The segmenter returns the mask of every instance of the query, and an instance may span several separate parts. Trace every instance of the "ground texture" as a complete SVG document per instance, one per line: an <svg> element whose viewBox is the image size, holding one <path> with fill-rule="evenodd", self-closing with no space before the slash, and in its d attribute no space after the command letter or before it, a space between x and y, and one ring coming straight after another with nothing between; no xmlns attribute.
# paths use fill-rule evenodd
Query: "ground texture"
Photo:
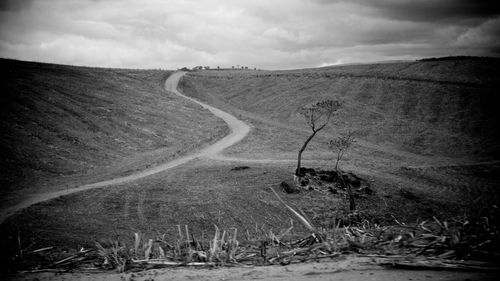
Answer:
<svg viewBox="0 0 500 281"><path fill-rule="evenodd" d="M311 100L335 97L344 98L346 106L341 118L308 148L305 165L319 169L331 169L333 155L324 144L330 137L351 127L356 128L359 140L342 165L343 169L353 171L370 184L373 195L358 197L358 209L363 218L376 223L389 224L396 220L410 222L437 217L441 219L461 214L479 213L498 202L498 150L497 113L494 109L499 100L493 95L495 62L466 61L449 64L441 62L397 64L386 66L360 66L281 72L201 72L187 75L180 85L184 93L229 112L252 126L249 136L217 157L209 157L135 181L69 195L35 205L8 219L2 226L3 248L14 254L19 246L26 251L48 246L71 249L92 246L94 241L102 241L111 238L132 243L134 231L153 237L158 233L174 236L177 230L176 225L188 225L197 237L213 231L214 224L224 229L237 228L255 238L270 229L280 230L289 226L290 216L271 193L270 186L278 191L281 181L292 181L295 153L309 133L296 114L299 105ZM114 76L117 85L101 92L136 97L136 92L124 88L123 78L144 95L154 93L158 95L145 100L151 103L137 109L141 114L157 107L159 111L148 114L152 126L172 112L176 121L168 124L163 134L178 136L174 146L182 151L209 144L226 130L219 120L188 101L159 89L167 74L153 71L105 70L41 65L4 61L3 65L11 70L9 101L24 93L30 105L32 96L18 89L40 76L53 75L54 86L46 86L47 91L64 83L58 80L76 71L78 80L87 79L91 88L98 84L93 80L108 82ZM163 152L162 145L143 141L154 137L138 136L142 141L133 142L133 138L124 137L137 152L132 159L126 150L120 158L116 144L96 155L87 153L92 161L109 153L110 163L121 163L116 170L102 167L117 167L112 164L99 166L86 181L104 180L106 176L126 175L145 168L149 158L142 155L155 155L152 165L171 159L172 154ZM333 227L347 214L347 202L342 194L334 195L319 189L295 194L282 194L284 200L305 213L315 225L326 228ZM324 272L317 268L324 266L308 264L297 280L317 280L329 277L350 279L372 273L374 280L401 280L397 271L368 271L354 272L327 264ZM209 271L213 278L225 278L230 275L240 278L290 279L295 269L270 269L232 271L228 269ZM23 184L10 179L4 200L12 203L8 196L19 196L22 187L24 192L48 190L43 184ZM4 167L18 171L13 164L30 167L12 151L23 147L5 139L2 150L12 154ZM490 274L433 273L429 275L447 280L474 277L486 280ZM28 116L17 122L10 121L21 113L12 110L11 117L3 119L2 130L15 130L17 123L30 123ZM46 178L56 182L84 183L82 177L61 176ZM126 123L135 106L119 105L125 111L123 116L111 115ZM205 274L203 270L193 275L179 269L177 279L199 277ZM134 276L133 280L168 275L171 271ZM47 144L33 153L55 145L56 137L49 135L43 138ZM423 270L413 274L402 275L406 278L427 278ZM108 125L117 130L103 134L112 138L122 128L117 125ZM139 122L126 133L142 130L145 124ZM167 110L156 100L166 98L171 109ZM39 121L55 124L48 115ZM114 102L134 102L122 96ZM25 146L29 152L33 140L28 139ZM194 125L198 130L181 131ZM150 81L148 90L143 89L145 81ZM96 139L96 146L102 149L101 140ZM67 95L74 91L65 89L60 91ZM67 278L88 278L78 274ZM60 184L50 188L61 189L65 185ZM46 102L55 93L39 101ZM50 159L60 158L56 152ZM297 234L305 231L297 226ZM104 275L109 279L120 275ZM31 161L45 163L34 157ZM85 152L73 151L74 156ZM51 274L37 278L55 277ZM46 109L38 114L48 114Z"/></svg>

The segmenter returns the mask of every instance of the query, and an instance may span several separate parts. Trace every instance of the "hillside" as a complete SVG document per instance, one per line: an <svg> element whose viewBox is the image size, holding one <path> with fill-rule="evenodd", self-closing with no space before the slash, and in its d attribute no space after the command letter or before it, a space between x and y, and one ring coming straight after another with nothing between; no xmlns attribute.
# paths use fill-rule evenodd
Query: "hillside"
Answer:
<svg viewBox="0 0 500 281"><path fill-rule="evenodd" d="M9 217L0 227L1 247L6 249L0 256L4 264L15 264L10 268L31 268L30 260L16 257L19 248L26 252L55 245L54 252L94 247L94 241L105 243L114 240L133 246L134 232L153 238L163 234L170 243L175 243L180 227L188 226L191 234L202 241L211 236L215 225L228 233L238 229L238 241L245 245L261 241L269 232L278 233L294 225L290 238L304 237L305 230L274 195L271 188L280 193L284 201L305 214L315 226L335 231L335 227L361 224L389 226L397 222L411 223L436 219L449 221L458 216L482 216L487 212L497 210L499 161L485 161L496 157L480 151L467 150L450 158L444 156L454 148L443 149L423 142L422 147L405 143L403 137L411 139L417 134L412 132L390 139L385 134L398 135L389 124L405 122L410 126L432 124L422 116L431 112L438 114L434 126L424 127L439 135L436 128L459 135L463 138L473 138L467 131L447 128L450 124L471 123L468 119L451 121L440 115L460 117L459 112L442 110L449 104L455 109L479 110L485 117L479 127L492 128L497 114L485 105L469 98L473 105L458 102L449 87L463 87L478 95L485 93L486 98L491 97L493 88L482 73L477 80L471 73L434 81L421 75L427 61L412 64L364 65L276 72L250 71L206 71L189 73L180 85L184 92L232 114L249 125L252 129L246 138L213 157L198 158L184 165L135 180L69 194L35 204ZM333 153L325 148L325 141L340 130L357 126L358 142L347 154L341 165L341 169L350 171L363 180L363 188L356 189L356 212L349 211L346 191L326 178L318 183L314 180L299 193L287 194L282 185L283 180L292 184L297 149L310 132L295 112L300 104L329 97L335 91L340 92L340 85L345 93L339 96L345 100L345 110L332 128L315 138L304 155L304 166L318 170L332 169ZM160 114L172 114L182 126L204 126L197 132L182 132L175 147L184 147L203 132L219 128L220 122L194 106L183 102L155 87L164 81L164 76L152 76L148 79L145 74L155 72L124 70L97 70L99 75L90 76L96 69L70 68L85 72L92 87L106 81L128 81L111 84L109 91L113 93L125 84L137 86L112 103L134 100L135 93L151 97L151 104L144 104L143 112L151 112L165 98L179 106ZM114 158L116 164L92 170L92 179L97 180L98 169L108 177L150 165L162 159L163 149L152 150ZM435 100L428 88L447 95L450 103L441 102L434 112L422 97ZM477 137L484 151L495 151L495 131ZM55 178L71 179L74 186L83 182L80 178L62 175ZM170 129L164 136L176 136L177 127L163 124ZM95 118L95 124L101 126L110 119ZM395 73L408 76L415 71L415 78L397 78ZM123 138L133 146L134 134ZM142 135L142 144L147 148L148 136ZM94 115L87 112L79 117L84 120ZM130 73L135 73L140 79L130 81ZM121 130L109 131L109 135L120 135ZM439 61L438 67L440 74L445 67ZM64 85L64 79L53 86ZM367 110L378 110L377 116ZM113 149L102 150L112 155ZM438 154L423 155L435 150ZM362 89L376 94L365 94ZM460 142L449 142L456 147ZM455 65L460 73L466 73Z"/></svg>
<svg viewBox="0 0 500 281"><path fill-rule="evenodd" d="M138 70L90 68L4 60L0 60L0 67L4 75L1 90L0 129L2 136L0 143L1 200L12 200L16 193L43 191L79 178L78 183L125 174L178 156L219 138L227 130L224 123L200 107L165 91L162 84L171 72L158 70Z"/></svg>
<svg viewBox="0 0 500 281"><path fill-rule="evenodd" d="M417 154L478 159L498 159L500 150L500 133L497 129L500 125L500 114L497 109L500 105L500 99L496 92L500 88L497 79L500 67L500 60L484 58L456 58L448 60L436 60L379 64L339 66L313 69L282 71L211 71L189 73L181 86L187 94L213 103L217 102L226 104L243 114L248 114L297 128L306 128L297 111L301 105L329 98L341 99L345 105L337 122L329 132L333 134L350 129L354 129L358 137L369 142Z"/></svg>

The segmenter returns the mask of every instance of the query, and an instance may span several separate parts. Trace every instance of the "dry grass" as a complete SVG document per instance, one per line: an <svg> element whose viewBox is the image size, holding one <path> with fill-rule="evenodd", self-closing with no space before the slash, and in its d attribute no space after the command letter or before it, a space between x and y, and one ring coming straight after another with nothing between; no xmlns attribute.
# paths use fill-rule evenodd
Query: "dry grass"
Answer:
<svg viewBox="0 0 500 281"><path fill-rule="evenodd" d="M326 99L340 99L345 101L344 116L334 128L338 131L353 129L360 133L360 138L411 152L440 155L497 157L499 149L498 120L500 120L496 108L500 103L495 93L499 86L494 83L500 61L492 59L488 61L472 60L397 63L389 64L348 66L305 70L242 73L221 71L190 73L183 85L186 93L211 102L217 100L237 109L264 118L296 127L300 127L301 123L297 113L303 104Z"/></svg>
<svg viewBox="0 0 500 281"><path fill-rule="evenodd" d="M295 108L305 99L329 97L332 92L350 100L346 123L336 124L339 131L352 125L364 133L343 162L343 168L354 170L371 184L374 194L357 199L358 212L350 213L344 197L318 191L307 191L297 194L279 194L288 205L309 220L314 227L332 243L316 248L311 243L310 232L296 220L290 225L290 215L268 187L277 188L282 180L291 180L295 163L245 164L250 169L232 169L242 163L199 162L191 167L182 167L131 183L67 196L33 206L2 225L1 234L4 261L21 250L25 253L48 246L73 249L94 247L94 240L102 244L101 255L112 267L123 268L123 261L164 258L176 263L197 262L204 251L208 263L237 259L239 252L227 252L226 243L249 245L253 250L238 258L258 257L263 262L261 249L269 261L288 263L324 254L326 248L333 253L347 249L368 251L378 232L402 231L401 225L390 228L397 221L402 223L429 220L434 216L444 225L444 219L466 214L480 215L481 211L471 200L461 201L464 179L477 184L468 189L492 188L498 184L493 175L498 172L498 165L487 165L471 175L467 166L443 173L438 169L426 169L421 180L415 180L418 169L401 167L422 164L435 164L449 159L415 154L410 152L439 151L450 131L458 128L459 141L450 138L450 147L463 147L467 158L473 154L470 144L484 144L485 151L496 151L491 143L496 137L494 130L475 139L468 134L479 127L485 131L497 121L482 125L496 115L485 106L484 115L465 118L487 103L496 104L478 85L486 82L480 79L491 70L480 68L478 77L463 74L472 67L457 68L458 76L436 74L452 67L417 63L380 66L367 66L283 72L234 73L213 77L214 73L191 76L183 82L187 92L231 112L252 124L254 128L247 139L227 151L232 155L262 158L294 159L302 140L308 134L298 124ZM305 158L325 160L305 164L323 169L334 168L333 156L325 143L332 136L326 133L308 148ZM422 132L398 131L404 124L413 128L430 128L443 132L442 136L423 139L422 146L412 144ZM402 235L404 239L396 239L402 232L395 236L388 235L383 239L396 248L401 240L411 243L409 236ZM262 247L262 241L277 241L287 245L285 249L269 245ZM419 68L423 75L438 75L432 81L424 77L413 77ZM446 103L456 106L438 116ZM188 110L187 114L174 112L185 117L198 114ZM433 126L423 115L436 119ZM443 93L443 100L437 100L436 92ZM299 240L300 247L289 244ZM472 95L482 95L477 102ZM301 255L291 254L299 248ZM476 123L466 123L471 120L483 120ZM191 244L195 239L201 246ZM277 252L285 259L277 259ZM443 232L443 237L454 237ZM449 182L455 176L458 182Z"/></svg>
<svg viewBox="0 0 500 281"><path fill-rule="evenodd" d="M396 225L384 226L372 223L367 220L348 226L341 227L337 225L330 229L317 228L309 220L287 204L276 192L275 194L279 200L308 231L299 239L294 239L294 225L292 220L290 227L282 230L276 235L271 229L259 236L248 237L242 245L238 240L238 228L224 230L214 225L213 239L206 239L203 235L197 238L190 231L189 227L177 225L178 234L175 238L157 234L153 239L135 232L133 248L115 240L111 240L104 246L97 242L95 248L97 256L92 254L92 249L83 249L54 263L40 262L34 270L57 270L63 271L77 267L88 267L88 263L93 263L95 269L114 269L120 272L131 270L178 266L207 266L288 264L334 258L351 253L372 258L372 262L396 267L432 269L471 270L491 271L498 270L500 256L496 250L500 243L500 233L498 228L499 208L492 209L490 213L480 217L459 217L449 220L440 220L433 216L432 220L406 224L395 219ZM46 248L30 252L31 255ZM25 266L25 271L34 269ZM17 257L22 261L24 257Z"/></svg>
<svg viewBox="0 0 500 281"><path fill-rule="evenodd" d="M395 188L417 194L407 204L418 205L422 197L434 196L440 200L462 201L469 205L482 202L489 206L498 202L498 178L494 175L498 168L498 164L487 164L483 166L468 166L467 163L499 159L499 140L498 129L500 117L495 107L500 105L500 101L495 93L499 87L496 81L499 59L474 59L467 58L451 60L348 66L286 71L265 71L242 73L221 71L190 73L181 86L186 93L231 111L253 125L254 129L243 142L228 149L227 154L243 157L295 159L301 140L307 138L307 128L297 113L302 104L332 98L345 100L342 117L330 129L319 136L305 153L305 158L320 160L321 165L333 167L332 155L326 144L329 139L349 130L356 130L358 143L353 146L343 163L343 168L393 183ZM427 206L422 206L422 212L426 213ZM452 172L445 167L456 167ZM389 205L393 198L386 198Z"/></svg>
<svg viewBox="0 0 500 281"><path fill-rule="evenodd" d="M129 184L71 195L33 206L3 224L1 234L5 258L18 252L16 245L19 230L21 241L21 248L28 252L35 249L51 246L74 249L94 247L94 240L110 246L109 239L120 241L125 245L134 245L133 233L142 233L141 241L162 237L171 245L182 245L192 234L196 241L204 241L202 247L206 250L214 236L214 225L219 226L219 241L223 232L233 235L234 229L238 229L237 239L241 245L248 243L256 245L263 239L276 236L280 240L304 238L311 233L294 218L293 230L290 234L285 231L290 228L290 215L269 188L275 188L285 202L295 210L304 212L306 216L319 231L357 225L365 221L379 225L390 225L394 223L393 214L400 222L411 222L419 219L446 218L474 211L466 206L437 201L427 195L412 190L413 197L409 198L398 191L397 183L388 181L382 178L363 177L371 183L375 195L356 198L358 212L353 214L348 209L348 204L342 193L336 195L320 191L305 191L298 194L281 193L280 182L284 180L292 180L294 163L283 166L248 164L248 169L233 170L234 165L218 165L212 162L210 166L202 165L190 168L178 168L168 173L161 174ZM185 225L189 225L189 235L185 234ZM182 226L180 232L176 225ZM139 248L143 249L142 241Z"/></svg>
<svg viewBox="0 0 500 281"><path fill-rule="evenodd" d="M2 205L15 202L14 192L21 194L65 188L65 184L92 182L115 176L128 174L168 160L216 140L227 132L226 125L207 111L175 95L166 93L163 89L163 84L171 71L91 68L33 63L0 59L0 67L4 74L1 91L0 129L2 133L0 163L1 183L0 198Z"/></svg>

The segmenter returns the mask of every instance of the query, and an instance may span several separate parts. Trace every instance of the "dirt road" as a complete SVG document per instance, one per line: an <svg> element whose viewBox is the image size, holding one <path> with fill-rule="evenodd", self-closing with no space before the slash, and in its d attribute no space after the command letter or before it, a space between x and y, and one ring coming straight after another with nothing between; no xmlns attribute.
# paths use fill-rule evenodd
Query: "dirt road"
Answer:
<svg viewBox="0 0 500 281"><path fill-rule="evenodd" d="M199 105L225 121L230 129L230 133L222 139L211 145L182 157L173 160L130 175L111 179L67 189L50 192L34 194L27 196L24 200L17 204L9 206L0 206L0 223L4 222L6 218L19 211L32 205L77 192L129 182L162 172L187 163L198 158L208 158L221 161L226 161L256 163L288 163L296 161L295 159L252 159L223 156L222 151L243 139L248 135L250 128L247 124L228 113L219 109L184 95L177 90L177 86L179 81L186 72L175 72L166 80L165 85L166 90ZM370 174L372 171L362 170L366 174ZM380 150L379 146L372 149ZM363 143L364 147L370 144ZM393 151L389 152L394 154L399 155Z"/></svg>
<svg viewBox="0 0 500 281"><path fill-rule="evenodd" d="M232 115L228 113L206 104L183 95L176 89L180 78L186 73L182 72L176 72L166 80L165 85L166 90L198 104L211 112L216 116L224 120L230 129L230 134L213 144L202 149L187 155L151 168L126 176L80 186L78 187L51 192L34 194L29 196L24 200L16 205L4 207L0 208L0 224L4 222L8 217L21 210L35 204L57 198L61 196L92 189L129 182L171 169L184 164L197 158L218 158L218 154L228 147L238 142L244 138L250 130L249 126Z"/></svg>
<svg viewBox="0 0 500 281"><path fill-rule="evenodd" d="M481 280L495 280L493 275L487 273L475 272L431 271L391 270L375 265L365 258L355 257L348 257L344 260L329 261L322 263L309 263L286 266L251 267L204 269L181 268L153 270L136 273L125 273L121 274L109 272L91 274L86 272L79 272L63 274L53 273L19 274L11 276L0 276L13 280L153 280L191 280L195 279L212 280L312 280L429 280L430 278L442 280L464 280L468 279ZM273 162L290 162L296 160L256 159L247 159L223 156L223 150L245 138L250 130L249 126L228 113L183 95L177 89L177 84L184 73L178 72L170 76L165 83L166 90L198 104L226 122L231 130L230 134L213 144L188 155L131 175L94 183L56 192L35 194L19 204L0 210L0 223L16 212L34 204L81 191L129 182L174 168L200 158L205 158L223 161Z"/></svg>

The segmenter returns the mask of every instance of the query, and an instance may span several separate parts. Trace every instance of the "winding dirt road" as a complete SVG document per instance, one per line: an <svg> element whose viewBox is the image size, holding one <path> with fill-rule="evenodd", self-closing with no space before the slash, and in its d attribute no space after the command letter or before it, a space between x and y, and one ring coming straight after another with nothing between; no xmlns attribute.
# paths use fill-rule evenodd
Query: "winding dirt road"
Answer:
<svg viewBox="0 0 500 281"><path fill-rule="evenodd" d="M198 104L226 122L230 129L230 134L213 144L202 149L187 155L151 168L127 176L115 178L108 180L85 185L77 187L53 192L34 194L28 197L23 201L18 204L0 209L0 224L4 222L8 217L21 210L35 204L57 198L66 195L74 193L133 181L165 171L184 164L197 158L224 159L220 154L224 149L229 147L246 137L250 130L249 126L232 115L226 112L186 96L180 93L177 89L178 82L185 72L175 72L166 80L165 85L166 90L191 101Z"/></svg>

